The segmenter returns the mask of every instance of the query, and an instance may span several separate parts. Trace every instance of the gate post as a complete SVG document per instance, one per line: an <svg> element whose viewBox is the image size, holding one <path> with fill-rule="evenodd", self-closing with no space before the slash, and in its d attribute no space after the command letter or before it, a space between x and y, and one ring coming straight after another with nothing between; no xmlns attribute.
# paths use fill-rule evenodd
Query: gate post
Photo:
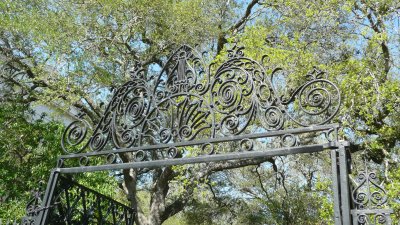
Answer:
<svg viewBox="0 0 400 225"><path fill-rule="evenodd" d="M348 169L349 162L348 164L347 150L345 145L341 145L338 150L339 152L339 163L340 185L340 193L341 193L340 197L342 220L344 225L350 225L352 224L350 206L350 189L348 175L349 177L349 167Z"/></svg>
<svg viewBox="0 0 400 225"><path fill-rule="evenodd" d="M349 178L349 171L350 173L349 164L349 158L347 153L348 149L347 148L350 144L344 141L340 141L337 145L337 149L331 150L331 156L332 178L332 183L334 206L334 217L335 225L352 225L351 214L351 208Z"/></svg>
<svg viewBox="0 0 400 225"><path fill-rule="evenodd" d="M335 149L331 150L331 156L332 176L332 188L333 192L334 208L334 219L335 225L342 225L342 221L340 209L340 193L338 176L339 174L337 158L337 151L338 150Z"/></svg>
<svg viewBox="0 0 400 225"><path fill-rule="evenodd" d="M59 173L56 169L52 170L50 176L43 199L39 214L38 215L35 220L35 225L46 225L46 222L48 218L49 210L51 205L52 197L53 197L58 178L59 174Z"/></svg>

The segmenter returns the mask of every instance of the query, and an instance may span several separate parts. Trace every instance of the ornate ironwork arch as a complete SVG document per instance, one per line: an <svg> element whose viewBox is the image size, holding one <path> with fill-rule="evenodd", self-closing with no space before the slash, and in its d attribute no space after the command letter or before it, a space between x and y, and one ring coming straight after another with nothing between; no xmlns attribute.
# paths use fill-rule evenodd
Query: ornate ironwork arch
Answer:
<svg viewBox="0 0 400 225"><path fill-rule="evenodd" d="M78 156L81 165L88 165L90 156L101 155L103 151L107 152L106 157L112 163L117 157L112 151L116 153L130 151L134 153L137 160L156 160L179 157L185 155L178 147L196 144L210 154L216 153L214 143L233 138L241 143L239 150L253 150L255 145L251 139L278 136L281 140L281 147L291 147L301 144L295 133L314 131L310 129L300 129L313 127L318 131L330 132L338 126L319 126L327 123L337 114L340 104L340 93L338 87L326 78L324 73L315 69L305 76L304 82L292 91L281 97L273 80L283 71L280 67L270 72L259 62L244 56L243 48L236 45L228 53L228 59L215 69L215 64L207 65L201 54L189 46L184 45L175 51L157 76L149 77L139 62L131 73L131 79L116 91L99 123L92 133L89 130L89 125L82 117L67 127L62 140L62 148L71 156L62 158L63 162ZM298 129L283 135L277 131ZM253 137L249 134L261 134ZM92 154L81 154L85 151ZM146 146L145 150L140 147Z"/></svg>

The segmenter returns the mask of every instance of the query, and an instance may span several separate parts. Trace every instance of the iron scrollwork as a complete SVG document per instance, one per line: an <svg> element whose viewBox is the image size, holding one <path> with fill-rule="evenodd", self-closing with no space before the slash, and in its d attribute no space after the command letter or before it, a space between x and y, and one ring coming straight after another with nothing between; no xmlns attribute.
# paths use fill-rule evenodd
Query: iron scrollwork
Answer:
<svg viewBox="0 0 400 225"><path fill-rule="evenodd" d="M359 173L356 178L357 186L353 189L352 194L352 198L355 209L352 210L353 220L353 224L363 225L370 224L385 224L390 225L391 221L390 214L394 211L391 209L387 209L386 203L388 199L386 190L380 185L376 173L366 170Z"/></svg>
<svg viewBox="0 0 400 225"><path fill-rule="evenodd" d="M271 73L260 63L244 55L244 48L235 45L228 52L228 59L217 68L214 64L207 65L201 54L186 44L173 53L157 76L148 77L144 68L138 62L132 72L130 81L121 86L114 94L99 123L92 132L88 123L81 117L65 129L62 141L62 147L67 154L76 154L84 151L99 152L103 150L132 148L134 157L137 161L165 159L185 156L185 149L174 146L164 147L173 143L182 143L199 140L206 140L197 144L203 153L215 154L217 148L212 142L219 138L247 135L252 133L284 130L288 127L297 128L326 124L337 114L340 104L340 92L336 85L324 77L324 73L316 69L307 75L305 81L293 91L282 96L273 81L283 69L275 69ZM276 136L282 147L291 147L300 144L299 136L288 134ZM244 137L238 139L238 149L249 150L255 149L253 142ZM84 166L89 165L89 159L80 154L79 165ZM141 146L153 146L152 148L140 149ZM107 160L115 164L116 160Z"/></svg>

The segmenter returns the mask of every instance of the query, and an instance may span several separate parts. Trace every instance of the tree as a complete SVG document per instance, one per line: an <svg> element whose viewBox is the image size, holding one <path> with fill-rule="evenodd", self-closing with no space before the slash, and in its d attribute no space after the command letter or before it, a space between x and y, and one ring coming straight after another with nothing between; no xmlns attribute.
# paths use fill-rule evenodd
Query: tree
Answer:
<svg viewBox="0 0 400 225"><path fill-rule="evenodd" d="M359 145L358 151L353 153L354 172L364 169L364 161L373 161L384 172L380 174L386 182L394 182L396 179L391 171L398 171L399 129L398 125L399 111L399 69L398 52L399 47L398 32L395 25L399 20L399 3L395 1L378 1L373 3L369 1L274 1L273 8L278 11L277 15L244 32L246 46L250 46L252 53L259 55L265 53L270 56L270 64L292 69L293 77L297 78L315 65L327 71L331 79L336 79L344 96L339 118L344 128L340 136ZM267 46L253 40L267 35ZM390 185L387 187L395 193L396 185ZM394 205L398 198L396 195L392 195Z"/></svg>
<svg viewBox="0 0 400 225"><path fill-rule="evenodd" d="M40 119L33 121L33 116L27 105L21 104L0 103L0 122L2 126L0 130L0 145L1 163L0 172L2 179L0 186L1 205L0 218L9 218L22 217L24 212L24 207L27 203L31 195L30 191L38 188L38 180L47 180L49 169L53 167L57 159L57 155L61 153L61 149L57 140L60 136L63 126L57 123L53 122L48 123Z"/></svg>
<svg viewBox="0 0 400 225"><path fill-rule="evenodd" d="M215 45L219 52L226 42L226 36L236 32L244 25L258 1L253 1L246 5L243 15L237 22L234 18L234 12L239 9L239 4L234 2L227 4L216 1L181 1L177 2L151 1L130 2L124 1L105 2L101 1L80 1L64 2L42 1L6 1L0 4L2 33L0 39L2 61L6 71L14 71L2 73L2 83L11 90L2 96L3 101L16 101L13 95L17 90L21 96L18 102L25 103L49 104L63 112L70 104L84 111L93 123L97 122L101 114L100 104L103 99L99 99L97 95L111 92L120 83L127 79L127 75L135 60L141 59L145 68L153 64L163 66L164 56L181 43L193 44L198 43L213 47L206 42L220 39ZM140 212L137 222L141 224L159 224L182 209L187 203L190 197L185 195L168 206L164 205L169 181L177 175L170 167L149 172L154 177L150 210L150 214L145 218ZM136 183L139 177L138 170L124 171L125 185L132 206L138 207L133 197L136 192ZM202 179L211 171L257 163L253 161L217 164L204 170L202 174L193 179ZM190 191L195 185L188 185ZM110 86L109 90L104 85Z"/></svg>
<svg viewBox="0 0 400 225"><path fill-rule="evenodd" d="M340 118L345 128L340 135L360 144L359 152L369 159L384 166L386 181L399 179L392 175L397 169L398 139L400 135L399 112L399 48L399 41L395 23L398 19L399 3L393 0L384 0L373 3L361 0L329 1L282 0L262 1L206 1L196 0L180 1L144 0L132 2L123 0L111 1L38 1L7 0L0 3L0 61L5 69L0 78L3 88L1 98L3 103L17 102L21 104L45 104L63 112L71 105L85 112L92 123L96 124L104 110L103 106L115 88L128 79L130 71L136 60L140 60L150 75L157 73L157 68L163 67L167 55L181 44L200 44L202 49L207 49L216 54L217 61L225 56L226 45L233 39L240 37L240 43L246 46L246 55L257 58L267 53L271 72L274 66L286 68L289 74L288 85L295 85L315 65L327 71L331 79L336 79L344 95ZM275 164L275 158L210 164L206 167L200 164L195 171L184 172L178 168L168 168L146 171L124 170L125 190L133 207L137 208L139 212L145 212L134 197L140 188L139 184L144 173L151 177L151 183L146 190L150 193L148 214L138 213L137 224L159 224L190 206L197 206L192 196L198 184L206 182L211 175L228 169L258 164L267 160ZM191 175L182 194L174 195L176 188L172 183L186 175ZM299 187L291 187L294 194ZM133 160L125 156L126 161ZM391 191L399 187L392 186Z"/></svg>

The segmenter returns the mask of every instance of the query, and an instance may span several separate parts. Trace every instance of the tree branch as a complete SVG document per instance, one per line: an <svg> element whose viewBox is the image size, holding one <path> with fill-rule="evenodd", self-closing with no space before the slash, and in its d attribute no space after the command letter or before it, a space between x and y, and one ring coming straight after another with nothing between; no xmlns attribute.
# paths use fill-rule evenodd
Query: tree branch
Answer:
<svg viewBox="0 0 400 225"><path fill-rule="evenodd" d="M376 12L372 7L368 7L368 6L367 2L363 0L364 1L360 1L366 6L364 8L356 3L355 2L355 7L361 11L366 15L368 20L370 24L371 29L377 34L381 34L385 32L384 25L383 21L380 19ZM391 57L389 48L386 40L382 40L380 44L384 59L384 69L386 76L387 75L391 68L390 61L391 61ZM374 18L375 16L376 20L375 22Z"/></svg>
<svg viewBox="0 0 400 225"><path fill-rule="evenodd" d="M193 180L194 181L203 179L213 173L220 171L248 166L253 165L259 165L259 164L267 161L271 161L273 159L268 157L269 158L263 158L243 160L236 160L220 162L215 162L209 163L205 166L200 169L192 179L192 184L194 184ZM195 186L196 185L192 185L186 188L187 192L171 204L165 207L164 211L160 217L162 223L170 217L183 210L187 204Z"/></svg>
<svg viewBox="0 0 400 225"><path fill-rule="evenodd" d="M233 160L229 161L219 162L208 163L208 165L202 168L204 170L200 170L197 174L199 175L196 178L199 180L213 173L225 170L230 169L238 168L253 165L258 165L264 162L269 161L271 160L270 156L265 158L250 159L244 160Z"/></svg>
<svg viewBox="0 0 400 225"><path fill-rule="evenodd" d="M249 18L253 8L257 3L258 5L259 0L252 0L247 7L245 12L244 14L238 22L232 26L229 30L234 33L235 33L235 30L238 30L248 19Z"/></svg>
<svg viewBox="0 0 400 225"><path fill-rule="evenodd" d="M173 216L183 210L187 203L187 198L183 199L184 198L179 198L179 199L175 201L171 204L167 206L164 212L161 216L160 218L161 222L162 223L169 218Z"/></svg>
<svg viewBox="0 0 400 225"><path fill-rule="evenodd" d="M255 5L259 4L259 0L252 0L247 6L244 14L238 22L233 25L226 31L221 32L218 38L217 43L217 55L221 52L225 44L228 42L226 36L229 32L230 33L234 35L239 29L243 25L247 22Z"/></svg>

